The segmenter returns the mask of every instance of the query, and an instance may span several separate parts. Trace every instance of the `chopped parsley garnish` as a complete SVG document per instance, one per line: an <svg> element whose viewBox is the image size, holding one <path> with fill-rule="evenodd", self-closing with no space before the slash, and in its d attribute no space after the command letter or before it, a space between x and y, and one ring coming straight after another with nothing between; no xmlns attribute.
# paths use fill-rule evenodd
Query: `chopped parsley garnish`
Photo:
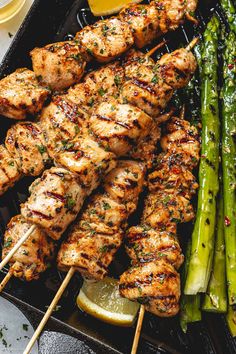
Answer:
<svg viewBox="0 0 236 354"><path fill-rule="evenodd" d="M45 153L47 151L45 146L43 145L36 145L38 150L40 153L41 154Z"/></svg>

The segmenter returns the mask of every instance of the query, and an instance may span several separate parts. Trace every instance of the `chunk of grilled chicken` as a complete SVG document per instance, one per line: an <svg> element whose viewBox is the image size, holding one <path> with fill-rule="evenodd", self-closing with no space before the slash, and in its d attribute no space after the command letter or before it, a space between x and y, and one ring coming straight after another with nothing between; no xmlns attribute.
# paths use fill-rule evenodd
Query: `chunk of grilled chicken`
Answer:
<svg viewBox="0 0 236 354"><path fill-rule="evenodd" d="M39 275L47 269L48 263L54 256L54 243L47 236L45 232L38 227L35 229L27 240L13 256L10 261L10 270L16 278L17 277L22 278L27 281L38 279ZM17 215L12 218L8 224L4 237L4 242L3 249L2 258L5 258L10 251L24 234L28 231L32 224L28 222L20 215Z"/></svg>
<svg viewBox="0 0 236 354"><path fill-rule="evenodd" d="M144 53L139 52L135 50L131 50L126 57L124 62L125 70L125 75L126 81L123 85L121 91L121 98L125 101L137 106L153 117L157 117L166 106L169 100L171 99L173 92L172 88L163 81L162 77L157 75L154 61L150 58L146 57Z"/></svg>
<svg viewBox="0 0 236 354"><path fill-rule="evenodd" d="M19 168L24 175L28 175L37 176L45 169L45 167L49 162L49 157L47 151L45 139L39 125L35 123L27 121L15 124L8 130L5 142L6 147L16 162Z"/></svg>
<svg viewBox="0 0 236 354"><path fill-rule="evenodd" d="M126 236L127 243L126 244L126 249L127 253L132 260L132 264L152 262L157 260L164 259L171 264L177 269L180 267L183 262L183 255L178 240L176 236L176 224L171 224L168 230L155 230L146 225L135 226L130 228Z"/></svg>
<svg viewBox="0 0 236 354"><path fill-rule="evenodd" d="M181 155L181 163L191 169L197 165L199 160L200 147L199 138L198 132L196 127L192 126L189 122L176 117L172 117L168 123L166 127L168 134L162 137L161 142L161 146L164 151L168 151L170 154Z"/></svg>
<svg viewBox="0 0 236 354"><path fill-rule="evenodd" d="M164 54L156 64L157 73L158 77L162 77L166 84L172 87L172 89L177 89L186 86L190 80L196 69L197 63L195 58L191 51L184 48L180 48L170 53Z"/></svg>
<svg viewBox="0 0 236 354"><path fill-rule="evenodd" d="M127 22L131 29L133 34L134 38L135 45L139 48L143 47L152 41L158 36L159 24L159 14L158 9L154 2L148 5L140 4L130 4L120 11L119 17L122 21Z"/></svg>
<svg viewBox="0 0 236 354"><path fill-rule="evenodd" d="M130 157L136 160L140 160L144 162L145 162L147 169L150 169L153 165L154 161L156 157L157 145L157 143L160 139L161 135L161 131L155 121L153 121L153 123L149 133L138 145L134 146L132 150L129 154Z"/></svg>
<svg viewBox="0 0 236 354"><path fill-rule="evenodd" d="M22 174L18 165L16 161L5 147L4 145L0 145L0 196L4 193L11 187L21 178Z"/></svg>
<svg viewBox="0 0 236 354"><path fill-rule="evenodd" d="M128 23L133 33L135 45L139 48L143 47L159 36L171 30L175 30L178 26L184 22L186 14L195 11L197 4L197 0L190 0L186 1L180 0L166 0L164 1L152 1L149 5L139 4L129 4L120 12L119 17L124 21Z"/></svg>
<svg viewBox="0 0 236 354"><path fill-rule="evenodd" d="M165 107L171 98L175 89L186 86L196 69L196 61L192 53L183 48L181 48L171 53L166 54L155 64L152 59L146 57L143 53L133 50L131 50L125 59L125 75L126 81L122 87L121 92L121 97L123 101L128 102L144 110L148 114L153 117L158 117Z"/></svg>
<svg viewBox="0 0 236 354"><path fill-rule="evenodd" d="M29 114L34 115L39 112L42 108L44 103L48 96L50 92L49 90L43 87L39 83L34 72L25 68L17 69L17 70L11 74L0 80L0 114L9 118L16 119L25 119Z"/></svg>
<svg viewBox="0 0 236 354"><path fill-rule="evenodd" d="M133 301L138 301L144 304L147 310L159 316L164 317L173 316L177 314L179 310L180 288L180 277L174 267L163 259L159 259L158 262L153 261L146 263L139 263L139 265L135 265L121 275L120 280L119 288L121 295Z"/></svg>
<svg viewBox="0 0 236 354"><path fill-rule="evenodd" d="M63 167L76 174L79 183L82 187L87 189L89 194L98 186L101 180L101 177L108 173L112 169L116 166L116 157L113 153L106 151L100 147L98 143L89 137L83 136L74 138L76 139L70 141L62 147L64 149L54 156L54 162L58 165Z"/></svg>
<svg viewBox="0 0 236 354"><path fill-rule="evenodd" d="M80 54L80 48L78 44L74 41L64 41L66 42L61 42L49 44L42 48L36 48L31 51L31 56L33 68L34 71L41 83L49 87L54 90L62 90L80 81L81 77L83 76L86 63Z"/></svg>
<svg viewBox="0 0 236 354"><path fill-rule="evenodd" d="M108 62L119 56L129 49L134 43L133 35L130 26L126 22L122 21L119 18L114 17L104 20L97 21L94 25L84 27L81 31L77 33L75 38L81 46L81 53L87 60L91 60L93 58L100 62Z"/></svg>
<svg viewBox="0 0 236 354"><path fill-rule="evenodd" d="M127 160L119 162L117 167L108 174L103 185L103 191L94 195L87 204L84 211L76 222L69 234L67 240L63 243L58 255L58 267L63 270L67 270L72 266L76 267L85 277L100 280L107 274L108 267L113 259L116 252L120 246L123 238L123 229L130 214L136 209L139 195L142 189L144 181L144 170L143 165L137 162Z"/></svg>
<svg viewBox="0 0 236 354"><path fill-rule="evenodd" d="M124 155L143 139L147 136L153 123L152 118L146 114L140 109L129 104L121 104L114 100L109 100L109 102L102 102L97 108L95 112L91 117L89 123L89 127L100 143L107 149L113 152L118 156Z"/></svg>
<svg viewBox="0 0 236 354"><path fill-rule="evenodd" d="M174 193L170 193L165 190L156 192L155 194L149 194L145 201L145 206L143 214L143 218L151 227L156 228L162 228L162 226L167 224L170 222L174 222L179 223L188 222L193 219L194 215L193 207L190 200L186 198L180 193L178 191L174 191Z"/></svg>
<svg viewBox="0 0 236 354"><path fill-rule="evenodd" d="M179 163L179 155L174 154L167 152L169 153L163 153L158 156L157 163L153 172L148 175L148 188L151 193L154 193L160 190L164 190L170 194L173 194L177 189L185 198L189 199L195 194L198 187L198 184L195 177L185 165Z"/></svg>
<svg viewBox="0 0 236 354"><path fill-rule="evenodd" d="M48 152L52 159L56 153L63 150L64 146L74 139L77 135L81 133L84 125L84 116L80 109L78 105L69 101L65 95L59 96L53 96L52 102L45 108L43 110L40 117L40 123L45 136Z"/></svg>
<svg viewBox="0 0 236 354"><path fill-rule="evenodd" d="M102 101L106 100L110 97L118 97L120 88L123 83L124 79L124 69L117 60L115 63L110 63L95 70L87 74L84 78L83 82L79 83L72 87L68 91L67 98L81 107L88 113L91 114L93 111L95 106Z"/></svg>
<svg viewBox="0 0 236 354"><path fill-rule="evenodd" d="M79 185L74 174L62 168L53 167L44 172L41 178L36 179L30 186L30 191L31 195L25 203L21 205L21 213L26 220L39 226L46 230L48 235L53 239L58 240L67 227L76 217L82 205L87 194L87 191Z"/></svg>

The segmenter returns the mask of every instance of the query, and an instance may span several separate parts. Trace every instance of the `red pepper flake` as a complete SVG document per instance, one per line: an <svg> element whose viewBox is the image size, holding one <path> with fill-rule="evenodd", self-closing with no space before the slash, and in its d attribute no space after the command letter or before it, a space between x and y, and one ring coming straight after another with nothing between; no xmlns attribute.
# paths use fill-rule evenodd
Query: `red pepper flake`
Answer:
<svg viewBox="0 0 236 354"><path fill-rule="evenodd" d="M224 219L225 225L226 226L230 226L231 225L231 221L230 220L226 215Z"/></svg>
<svg viewBox="0 0 236 354"><path fill-rule="evenodd" d="M234 67L234 65L232 64L228 64L228 67L231 71Z"/></svg>
<svg viewBox="0 0 236 354"><path fill-rule="evenodd" d="M206 158L206 155L202 154L201 157L202 158Z"/></svg>

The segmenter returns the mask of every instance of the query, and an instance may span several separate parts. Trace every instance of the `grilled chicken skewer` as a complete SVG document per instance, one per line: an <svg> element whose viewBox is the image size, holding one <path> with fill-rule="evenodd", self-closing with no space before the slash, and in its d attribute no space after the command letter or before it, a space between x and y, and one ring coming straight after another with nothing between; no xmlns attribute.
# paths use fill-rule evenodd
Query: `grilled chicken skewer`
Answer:
<svg viewBox="0 0 236 354"><path fill-rule="evenodd" d="M90 188L89 193L96 187L96 183L98 183L102 169L109 168L109 161L111 164L112 156L101 150L99 146L95 142L88 138L84 139L81 137L72 143L64 139L63 150L67 150L60 156L61 163L67 166L71 170L76 173L83 188L87 187ZM59 128L61 125L61 129L55 131L52 129L53 136L49 136L51 142L53 142L54 150L48 150L52 153L54 151L53 157L57 153L55 148L58 148L58 141L61 142L62 138L70 136L71 132L77 133L76 129L78 123L77 118L80 117L72 107L62 100L59 100L60 107L63 107L65 111L65 115L62 115L62 118L68 118L72 125L67 126L67 130L65 130L65 126L61 120L61 114L59 114L59 126L53 119L53 124L54 128ZM154 145L156 140L159 139L159 130L155 124L151 130L152 132L149 138L144 141L142 147L142 142L138 143L137 150L145 152L145 159L151 161L153 157ZM104 86L104 80L105 82L111 90L109 91L114 92L114 81L110 80L107 80L107 71L111 73L111 67L106 67L94 73L90 73L88 80L94 83L100 80ZM6 252L6 256L1 263L1 267L5 266L17 250L27 239L28 235L35 230L36 227L33 224L23 237L11 249ZM16 130L13 126L13 133L8 132L9 138L8 138L10 146L13 151L21 146L20 142L16 138ZM23 123L27 130L26 138L29 139L29 132L34 133L30 137L34 139L38 131L36 126L32 126L32 123ZM50 196L66 202L67 208L67 198L54 193L49 192ZM0 285L1 289L2 290L13 273L9 272ZM44 145L36 145L41 154L45 152L45 148ZM26 160L25 168L31 172L28 173L34 173L34 169L29 169L28 162L28 157ZM116 73L120 71L116 63L112 67L118 69L114 72ZM89 172L90 163L93 171L92 175ZM142 154L134 152L137 156L135 157L141 157ZM58 213L62 207L61 206L56 209ZM64 135L61 136L61 132L68 135L64 137ZM100 159L98 161L96 155L100 155ZM55 115L58 119L58 112L56 111ZM27 156L29 156L30 150L28 149ZM158 49L159 45L152 50ZM75 96L74 91L71 97ZM40 210L39 215L43 216ZM129 118L131 110L127 116ZM24 137L24 132L20 134ZM108 138L113 138L110 134ZM25 145L23 144L23 150L25 149ZM136 111L136 119L137 117L137 109ZM135 129L137 135L138 130ZM116 133L116 141L118 135ZM151 149L149 146L151 141ZM9 246L9 242L7 242L8 248ZM93 83L92 88L94 89ZM54 234L56 234L54 229ZM94 159L95 156L96 162Z"/></svg>
<svg viewBox="0 0 236 354"><path fill-rule="evenodd" d="M50 44L42 48L36 48L31 51L32 62L34 71L39 78L41 83L45 84L55 90L59 90L64 89L79 81L83 74L86 61L95 60L102 63L106 63L121 55L129 49L134 43L139 49L148 44L154 39L171 30L175 30L178 26L184 22L185 18L191 19L193 18L189 15L195 11L197 4L197 0L189 0L185 1L179 0L168 0L164 2L154 1L147 5L139 4L131 4L124 8L117 17L112 17L105 20L98 21L93 25L84 27L81 31L77 33L74 41Z"/></svg>
<svg viewBox="0 0 236 354"><path fill-rule="evenodd" d="M104 102L98 107L99 102L108 100L109 96L118 96L121 89L119 101L136 105L154 118L157 124L164 120L158 115L166 106L174 90L187 84L196 67L195 59L189 49L182 48L170 54L165 54L156 65L152 59L140 52L132 51L128 54L123 67L119 66L117 61L87 75L83 83L80 83L69 89L67 95L55 96L49 106L43 109L39 124L29 122L22 123L12 127L7 134L6 145L9 152L16 158L14 164L6 166L9 157L0 166L0 192L4 192L23 175L39 176L52 157L59 166L62 161L60 153L74 146L72 140L77 138L80 134L84 133L84 129L89 129L91 124L93 132L97 135L96 131L101 124L101 117L96 116L94 121L87 117L96 109L102 111L110 105ZM142 146L129 146L131 157L143 159L141 151L145 150L145 160L147 157L147 149L149 149L150 163L155 149L155 142L160 129L154 126ZM95 121L99 122L99 126L95 127ZM103 121L104 127L109 125ZM109 106L116 106L117 102Z"/></svg>
<svg viewBox="0 0 236 354"><path fill-rule="evenodd" d="M34 72L25 68L18 69L13 73L0 81L0 114L13 119L25 119L28 114L34 114L40 111L51 90L62 90L80 81L84 73L86 62L94 59L100 62L108 62L123 54L126 51L135 43L138 48L142 48L156 38L170 30L175 30L178 26L184 22L185 18L192 19L190 14L195 11L197 4L197 0L189 0L184 2L180 0L173 1L169 0L164 2L152 1L149 5L135 4L129 5L122 10L118 16L97 22L91 26L87 26L76 34L75 40L49 44L42 48L36 48L31 51L32 63Z"/></svg>
<svg viewBox="0 0 236 354"><path fill-rule="evenodd" d="M44 172L41 178L34 181L30 188L31 194L27 202L21 206L21 215L29 222L37 225L44 229L52 239L58 240L68 225L74 220L82 205L85 199L98 185L102 176L110 171L115 165L115 154L119 156L126 154L131 144L138 144L148 133L153 123L152 119L146 114L139 109L128 104L119 104L113 109L111 104L107 104L98 107L100 113L104 120L102 131L96 131L97 142L90 137L82 136L76 140L70 148L60 154L61 164L65 167L54 167ZM95 120L98 116L90 117ZM69 167L70 171L64 168Z"/></svg>
<svg viewBox="0 0 236 354"><path fill-rule="evenodd" d="M145 171L144 166L138 162L126 160L127 161L120 161L115 169L114 169L106 176L102 191L94 195L90 200L84 211L70 232L68 238L62 245L58 255L58 265L61 270L68 272L56 295L26 348L24 354L29 353L32 347L43 329L53 310L63 293L70 280L76 271L81 272L84 276L96 279L102 279L107 272L107 269L122 241L123 235L123 230L130 214L134 212L137 206L139 195L142 190L143 186Z"/></svg>
<svg viewBox="0 0 236 354"><path fill-rule="evenodd" d="M191 171L197 164L199 159L200 145L197 129L191 125L185 120L173 117L167 124L167 134L161 140L161 145L164 151L159 157L157 168L148 177L148 184L149 194L146 201L142 218L142 225L130 228L127 237L127 252L132 260L132 267L120 276L120 294L134 301L138 301L143 304L141 308L139 326L136 331L132 350L132 354L136 353L144 311L146 310L162 317L174 316L179 310L180 286L180 279L177 272L184 259L176 235L176 223L191 221L194 215L190 201L198 186Z"/></svg>

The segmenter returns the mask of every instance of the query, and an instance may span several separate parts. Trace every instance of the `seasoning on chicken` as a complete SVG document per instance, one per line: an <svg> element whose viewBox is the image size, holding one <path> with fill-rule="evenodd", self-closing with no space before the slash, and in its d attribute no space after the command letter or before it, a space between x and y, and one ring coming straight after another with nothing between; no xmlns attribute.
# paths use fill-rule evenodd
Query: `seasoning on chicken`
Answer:
<svg viewBox="0 0 236 354"><path fill-rule="evenodd" d="M153 123L152 118L146 114L140 109L129 104L121 104L114 100L109 100L109 102L102 102L97 108L95 112L90 118L89 125L91 131L102 145L107 149L113 152L118 156L124 155L143 139L147 136Z"/></svg>
<svg viewBox="0 0 236 354"><path fill-rule="evenodd" d="M131 300L136 300L145 305L146 310L160 317L167 317L176 315L179 310L180 286L180 277L178 273L171 264L160 258L158 261L152 261L145 263L141 263L132 267L127 271L121 275L119 288L121 295Z"/></svg>
<svg viewBox="0 0 236 354"><path fill-rule="evenodd" d="M22 175L19 167L15 159L11 156L9 152L5 147L4 145L0 145L0 196L4 193L11 187L20 179Z"/></svg>
<svg viewBox="0 0 236 354"><path fill-rule="evenodd" d="M152 41L158 36L159 26L159 22L158 18L159 16L159 12L157 7L153 1L152 3L147 5L141 4L130 4L120 11L119 17L122 21L127 22L131 29L133 34L134 38L135 45L139 48L141 48Z"/></svg>
<svg viewBox="0 0 236 354"><path fill-rule="evenodd" d="M159 126L153 121L149 134L143 139L135 146L133 148L129 153L129 155L131 158L145 162L147 169L150 169L153 165L154 161L156 157L157 147L157 143L160 139L161 135L161 130Z"/></svg>
<svg viewBox="0 0 236 354"><path fill-rule="evenodd" d="M33 69L39 80L42 84L47 86L54 90L62 90L80 81L81 77L83 76L86 63L80 54L80 48L75 41L64 41L66 42L61 42L49 44L42 48L36 48L32 50L30 54L31 54Z"/></svg>
<svg viewBox="0 0 236 354"><path fill-rule="evenodd" d="M49 239L44 231L37 227L30 236L27 240L13 256L10 261L10 272L16 277L22 278L27 281L38 279L39 275L47 269L49 261L53 258L54 254L54 243ZM29 229L32 225L25 220L21 215L17 215L12 218L8 224L4 237L4 243L3 247L2 258L5 258L10 251L15 245L18 241Z"/></svg>
<svg viewBox="0 0 236 354"><path fill-rule="evenodd" d="M144 170L143 165L137 162L128 161L120 161L117 167L110 172L106 177L102 191L94 195L90 200L84 211L71 230L67 239L62 245L58 255L58 267L64 271L68 270L71 266L75 266L85 277L100 280L107 274L108 267L113 259L116 252L120 246L123 238L123 230L130 214L134 212L137 206L139 194L142 190L144 179Z"/></svg>
<svg viewBox="0 0 236 354"><path fill-rule="evenodd" d="M82 136L70 141L62 147L64 149L54 156L54 162L58 165L63 167L76 174L79 183L82 187L87 189L89 194L99 185L102 176L106 175L109 171L115 167L116 163L116 157L113 153L106 151L100 147L98 143L90 138L91 137Z"/></svg>
<svg viewBox="0 0 236 354"><path fill-rule="evenodd" d="M148 187L149 191L144 208L141 225L132 227L128 232L126 249L132 260L132 267L120 276L120 291L121 295L130 299L144 304L147 311L162 317L175 316L179 310L180 286L180 280L177 270L183 262L183 257L176 233L176 223L191 221L194 216L193 209L190 200L198 186L191 171L199 159L199 140L196 128L192 126L187 121L173 117L167 125L166 129L167 135L161 139L166 152L159 155L156 168L148 177ZM195 164L192 164L190 156L194 156Z"/></svg>
<svg viewBox="0 0 236 354"><path fill-rule="evenodd" d="M74 174L62 168L53 167L44 172L41 178L36 179L30 186L30 191L31 195L25 203L21 205L21 214L27 221L35 224L43 228L51 238L58 240L67 227L76 217L83 203L86 196L86 190L79 185Z"/></svg>
<svg viewBox="0 0 236 354"><path fill-rule="evenodd" d="M34 115L39 112L42 108L44 103L50 92L49 90L41 86L38 82L36 76L34 72L25 68L17 69L17 70L11 74L0 80L0 114L9 118L18 119L25 119L29 115Z"/></svg>
<svg viewBox="0 0 236 354"><path fill-rule="evenodd" d="M127 102L140 108L153 117L158 117L165 107L171 98L174 90L185 86L189 81L196 69L196 60L192 53L184 48L181 48L169 54L169 53L162 56L160 60L155 64L152 59L146 57L143 53L132 50L127 56L124 63L125 67L125 75L126 81L122 87L121 92L121 96L124 102Z"/></svg>
<svg viewBox="0 0 236 354"><path fill-rule="evenodd" d="M49 157L47 152L46 143L42 132L39 125L35 123L29 122L22 122L14 125L8 130L5 142L7 148L9 152L16 162L19 168L24 175L28 175L37 176L45 169L45 167L49 162Z"/></svg>
<svg viewBox="0 0 236 354"><path fill-rule="evenodd" d="M148 44L156 38L171 30L175 30L178 26L184 22L186 14L195 12L197 4L197 0L189 0L185 1L181 0L168 0L162 1L158 1L152 1L149 5L139 4L130 4L120 11L119 16L121 20L127 22L133 33L135 45L139 48L141 48Z"/></svg>
<svg viewBox="0 0 236 354"><path fill-rule="evenodd" d="M93 25L84 27L81 31L76 34L76 39L81 47L81 53L87 61L93 58L100 62L108 62L114 59L122 54L130 48L134 43L133 35L130 27L127 23L122 21L119 18L114 17L107 19L98 21Z"/></svg>
<svg viewBox="0 0 236 354"><path fill-rule="evenodd" d="M128 232L127 236L127 244L126 249L127 253L132 260L132 264L143 263L154 261L158 258L166 259L170 263L177 269L180 267L183 261L183 257L180 246L178 240L176 236L176 225L174 224L167 230L162 230L158 231L148 227L144 225L136 226L131 227Z"/></svg>
<svg viewBox="0 0 236 354"><path fill-rule="evenodd" d="M70 141L74 139L77 135L81 133L81 130L84 124L84 116L80 109L78 105L67 100L67 95L58 96L53 96L52 102L45 108L43 110L40 117L40 124L45 135L48 152L52 159L56 153L62 150L65 145Z"/></svg>
<svg viewBox="0 0 236 354"><path fill-rule="evenodd" d="M161 139L161 146L164 151L168 151L171 154L181 155L183 165L187 166L192 169L198 164L200 148L199 135L196 127L190 125L188 121L175 117L173 117L167 124L167 130L168 134Z"/></svg>
<svg viewBox="0 0 236 354"><path fill-rule="evenodd" d="M97 104L98 104L102 101L106 100L110 97L118 97L120 88L123 83L124 77L124 69L117 60L116 62L110 63L95 70L87 74L82 82L72 87L68 90L67 98L81 107L88 113L91 114Z"/></svg>

